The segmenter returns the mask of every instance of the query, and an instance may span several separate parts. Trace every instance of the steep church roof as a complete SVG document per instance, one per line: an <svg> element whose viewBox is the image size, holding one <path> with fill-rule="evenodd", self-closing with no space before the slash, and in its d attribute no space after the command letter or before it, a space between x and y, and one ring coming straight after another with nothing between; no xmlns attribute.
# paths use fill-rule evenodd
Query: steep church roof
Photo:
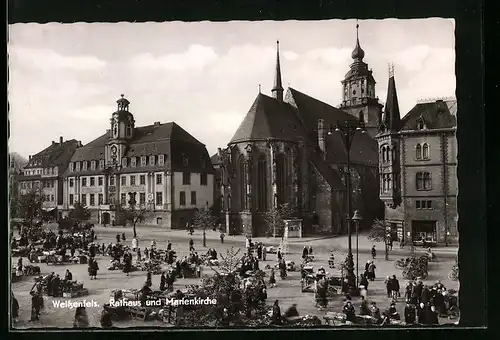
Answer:
<svg viewBox="0 0 500 340"><path fill-rule="evenodd" d="M456 113L456 101L451 101L435 100L437 101L426 103L420 103L414 106L402 119L402 125L401 130L416 130L419 121L421 120L425 123L426 129L440 129L453 128L457 126Z"/></svg>
<svg viewBox="0 0 500 340"><path fill-rule="evenodd" d="M259 140L274 139L294 141L298 135L306 136L306 132L295 115L293 107L288 103L279 101L266 95L259 93L253 104L232 138L230 144L247 141L254 141Z"/></svg>
<svg viewBox="0 0 500 340"><path fill-rule="evenodd" d="M326 130L332 129L338 124L347 121L356 121L356 118L341 110L309 96L289 87L285 100L297 108L297 112L308 133L309 140L313 140L317 146L317 128L319 119L323 119ZM377 143L367 134L358 133L353 140L350 154L352 162L363 164L372 165L378 164L378 158ZM332 163L346 163L347 155L340 133L334 131L327 135L327 162Z"/></svg>

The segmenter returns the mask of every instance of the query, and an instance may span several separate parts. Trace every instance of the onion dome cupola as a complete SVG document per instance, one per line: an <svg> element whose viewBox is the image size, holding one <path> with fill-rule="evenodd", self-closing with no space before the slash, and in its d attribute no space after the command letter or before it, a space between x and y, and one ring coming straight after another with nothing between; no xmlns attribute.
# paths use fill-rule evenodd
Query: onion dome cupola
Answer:
<svg viewBox="0 0 500 340"><path fill-rule="evenodd" d="M117 105L117 110L113 114L111 120L111 132L110 138L115 139L128 140L133 138L135 123L133 113L129 112L129 108L130 102L126 99L123 93L120 98L116 101Z"/></svg>
<svg viewBox="0 0 500 340"><path fill-rule="evenodd" d="M359 24L357 24L356 27L356 45L351 55L352 59L353 59L356 61L362 61L365 55L365 53L363 49L361 47L359 41Z"/></svg>

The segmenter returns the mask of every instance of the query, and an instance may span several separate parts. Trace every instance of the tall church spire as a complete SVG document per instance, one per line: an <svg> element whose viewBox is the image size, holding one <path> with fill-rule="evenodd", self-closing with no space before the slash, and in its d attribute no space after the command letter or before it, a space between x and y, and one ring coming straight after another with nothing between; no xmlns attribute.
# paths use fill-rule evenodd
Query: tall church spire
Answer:
<svg viewBox="0 0 500 340"><path fill-rule="evenodd" d="M276 65L275 76L274 85L272 89L272 93L273 97L279 101L283 101L283 92L284 90L282 86L282 81L280 64L279 49L279 41L277 41L277 54Z"/></svg>
<svg viewBox="0 0 500 340"><path fill-rule="evenodd" d="M385 110L383 122L385 127L388 131L396 131L399 129L401 120L399 108L396 88L394 76L394 65L390 63L389 68L389 80L388 84L387 97L385 106Z"/></svg>
<svg viewBox="0 0 500 340"><path fill-rule="evenodd" d="M353 59L356 61L362 61L365 55L365 53L361 47L360 48L359 37L359 25L357 22L356 27L356 45L351 55L352 59Z"/></svg>

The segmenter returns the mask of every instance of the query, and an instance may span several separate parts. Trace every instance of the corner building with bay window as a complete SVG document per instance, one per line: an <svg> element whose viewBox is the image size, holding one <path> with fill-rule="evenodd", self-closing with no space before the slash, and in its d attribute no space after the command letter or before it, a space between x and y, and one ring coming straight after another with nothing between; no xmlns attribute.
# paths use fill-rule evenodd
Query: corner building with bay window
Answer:
<svg viewBox="0 0 500 340"><path fill-rule="evenodd" d="M156 122L152 125L136 127L133 114L129 112L130 102L122 96L117 102L117 111L112 114L109 131L87 144L76 149L64 178L63 190L65 215L71 210L76 202L80 202L90 209L93 219L102 224L117 222L116 209L121 206L127 206L131 200L148 210L145 223L171 228L182 228L191 221L197 208L211 207L213 203L214 170L205 146L174 122L164 123Z"/></svg>
<svg viewBox="0 0 500 340"><path fill-rule="evenodd" d="M444 245L457 244L458 240L457 219L458 221L457 206L458 183L457 174L457 157L456 122L457 102L454 98L433 100L418 103L401 119L400 115L394 75L390 74L388 92L385 109L376 139L379 147L380 198L385 204L385 220L390 223L392 235L407 244L421 245L424 238L427 245Z"/></svg>

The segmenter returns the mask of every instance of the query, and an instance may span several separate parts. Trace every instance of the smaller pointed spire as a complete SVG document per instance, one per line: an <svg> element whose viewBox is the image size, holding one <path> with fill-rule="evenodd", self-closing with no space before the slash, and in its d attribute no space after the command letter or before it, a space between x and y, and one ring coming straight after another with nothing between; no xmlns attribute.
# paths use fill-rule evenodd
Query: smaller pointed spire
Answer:
<svg viewBox="0 0 500 340"><path fill-rule="evenodd" d="M395 81L394 76L394 65L390 63L389 68L389 78L387 96L385 107L384 121L383 123L389 131L396 131L399 129L401 120L400 115L398 100Z"/></svg>
<svg viewBox="0 0 500 340"><path fill-rule="evenodd" d="M281 68L280 66L279 45L279 41L277 41L277 56L276 63L275 76L274 85L272 91L273 97L279 101L283 101L283 92L284 90L282 86Z"/></svg>

